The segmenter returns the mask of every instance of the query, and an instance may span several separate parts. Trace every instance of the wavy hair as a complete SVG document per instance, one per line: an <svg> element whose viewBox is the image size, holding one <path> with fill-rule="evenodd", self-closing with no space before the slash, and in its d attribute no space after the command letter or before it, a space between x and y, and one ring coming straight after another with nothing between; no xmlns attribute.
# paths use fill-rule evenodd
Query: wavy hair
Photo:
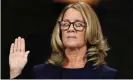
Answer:
<svg viewBox="0 0 133 80"><path fill-rule="evenodd" d="M57 65L62 65L64 61L65 56L64 55L64 48L61 38L61 31L58 24L59 23L57 22L62 20L65 13L69 8L73 8L79 11L81 14L83 18L87 24L86 30L85 33L85 38L87 45L86 43L87 47L87 51L88 51L86 54L87 61L92 61L94 62L94 66L98 66L102 64L103 64L107 63L105 62L105 58L107 55L106 51L110 50L109 49L108 44L107 46L107 41L108 40L104 39L102 32L100 23L96 14L90 5L87 4L83 2L76 2L78 3L73 3L66 6L59 16L59 17L53 30L51 41L52 51L52 53L49 59L48 58L48 63L54 64Z"/></svg>

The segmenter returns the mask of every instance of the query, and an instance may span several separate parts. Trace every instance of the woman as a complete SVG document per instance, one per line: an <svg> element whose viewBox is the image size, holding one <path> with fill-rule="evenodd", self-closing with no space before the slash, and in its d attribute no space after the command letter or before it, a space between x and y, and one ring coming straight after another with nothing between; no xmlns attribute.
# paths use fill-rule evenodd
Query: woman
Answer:
<svg viewBox="0 0 133 80"><path fill-rule="evenodd" d="M107 45L107 41L104 39L99 21L95 13L89 5L83 2L77 2L79 3L74 3L67 6L65 8L60 15L57 22L55 27L54 28L51 41L52 48L52 52L51 56L46 63L34 66L33 70L34 78L47 79L97 79L101 79L105 78L107 79L111 78L115 78L117 70L114 69L108 66L107 65L104 59L107 55L106 51L109 50L108 46ZM11 46L9 59L10 69L10 78L20 78L20 75L23 69L27 62L27 57L29 53L29 51L25 51L25 43L23 38L20 37L19 36Z"/></svg>

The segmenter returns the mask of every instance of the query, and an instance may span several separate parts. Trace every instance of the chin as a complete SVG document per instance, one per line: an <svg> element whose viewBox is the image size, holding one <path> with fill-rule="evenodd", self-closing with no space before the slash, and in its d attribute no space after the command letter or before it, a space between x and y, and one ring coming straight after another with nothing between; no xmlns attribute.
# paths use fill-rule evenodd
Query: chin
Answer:
<svg viewBox="0 0 133 80"><path fill-rule="evenodd" d="M68 43L64 45L69 48L74 48L79 46L75 43Z"/></svg>

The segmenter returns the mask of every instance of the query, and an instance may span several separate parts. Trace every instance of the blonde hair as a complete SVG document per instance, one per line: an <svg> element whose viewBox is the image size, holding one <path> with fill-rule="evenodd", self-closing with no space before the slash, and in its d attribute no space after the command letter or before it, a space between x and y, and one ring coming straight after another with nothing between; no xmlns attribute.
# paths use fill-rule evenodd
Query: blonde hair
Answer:
<svg viewBox="0 0 133 80"><path fill-rule="evenodd" d="M69 8L73 8L79 11L80 11L81 14L83 18L87 24L86 30L85 33L85 39L87 43L86 45L88 46L88 51L86 55L87 61L93 61L96 63L93 65L97 66L103 64L105 64L105 60L104 59L107 55L106 51L110 50L109 49L107 45L107 41L103 38L103 36L100 23L96 14L91 7L91 6L83 2L79 2L71 4L70 4L64 8L64 9L60 15L57 21L52 34L51 44L52 48L52 52L51 56L48 60L48 62L56 65L60 65L64 63L63 62L64 58L65 58L63 52L64 54L64 47L61 40L61 35L60 37L61 32L58 24L58 21L61 21L63 18L64 14Z"/></svg>

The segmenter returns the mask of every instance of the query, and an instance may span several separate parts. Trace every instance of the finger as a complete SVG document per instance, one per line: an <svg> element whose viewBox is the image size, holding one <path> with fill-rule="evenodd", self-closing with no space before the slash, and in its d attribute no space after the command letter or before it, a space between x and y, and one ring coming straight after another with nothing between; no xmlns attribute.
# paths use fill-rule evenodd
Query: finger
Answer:
<svg viewBox="0 0 133 80"><path fill-rule="evenodd" d="M17 45L18 43L17 47L18 45L17 50L20 51L21 51L20 46L21 48L21 37L18 37Z"/></svg>
<svg viewBox="0 0 133 80"><path fill-rule="evenodd" d="M14 49L14 43L12 43L10 49L10 53L13 53L14 52L13 47Z"/></svg>
<svg viewBox="0 0 133 80"><path fill-rule="evenodd" d="M16 37L14 44L14 52L18 51L17 50L17 39Z"/></svg>
<svg viewBox="0 0 133 80"><path fill-rule="evenodd" d="M26 51L24 55L25 58L27 59L30 52L31 51Z"/></svg>
<svg viewBox="0 0 133 80"><path fill-rule="evenodd" d="M20 48L22 52L25 52L25 41L23 37L21 40L21 46L20 44L21 47Z"/></svg>

